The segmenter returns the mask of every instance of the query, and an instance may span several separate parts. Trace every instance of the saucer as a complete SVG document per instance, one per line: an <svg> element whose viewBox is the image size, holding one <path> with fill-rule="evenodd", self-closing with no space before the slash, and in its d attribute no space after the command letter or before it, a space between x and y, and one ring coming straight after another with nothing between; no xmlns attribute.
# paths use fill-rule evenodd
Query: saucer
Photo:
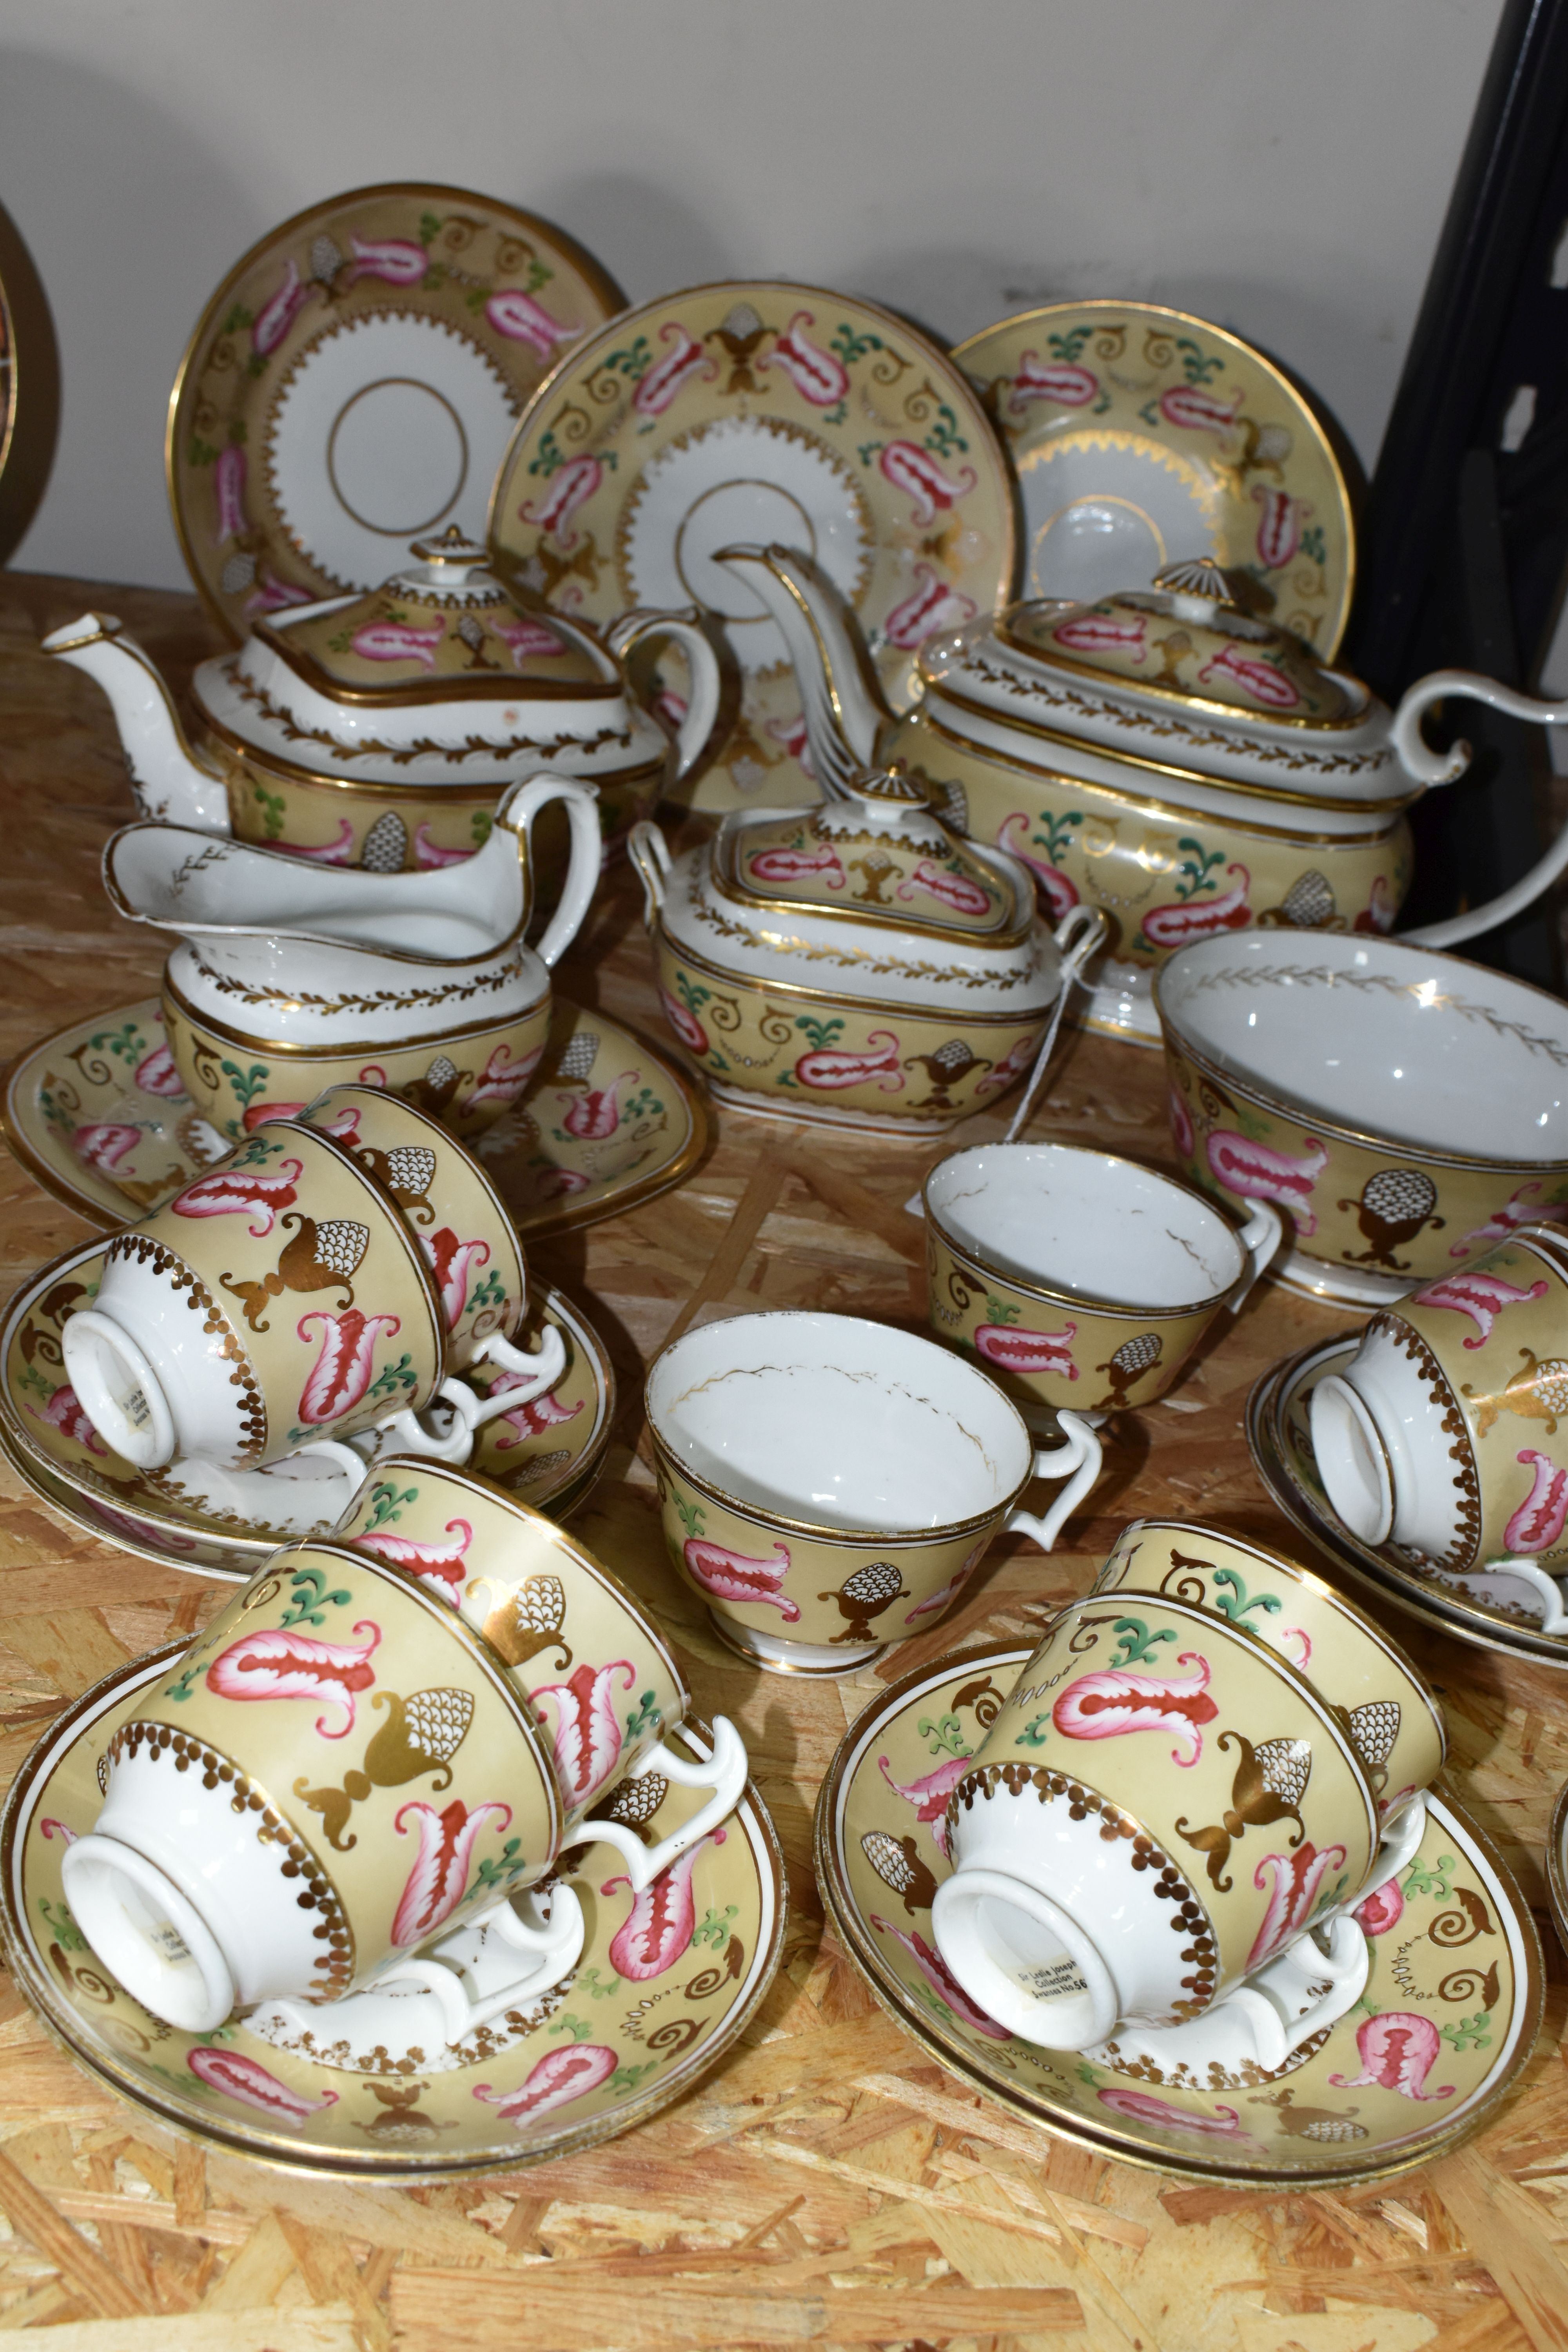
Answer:
<svg viewBox="0 0 1568 2352"><path fill-rule="evenodd" d="M730 544L781 542L814 557L858 613L885 691L897 709L914 699L914 655L931 632L988 614L1011 588L1015 542L1013 491L1002 449L963 370L905 321L873 305L788 281L731 281L689 289L624 313L593 339L574 346L522 419L498 475L489 529L492 563L508 583L600 627L631 607L701 607L720 617L745 679L740 719L689 797L699 810L816 803L820 791L801 762L805 730L800 698L782 636L750 589L712 558Z"/></svg>
<svg viewBox="0 0 1568 2352"><path fill-rule="evenodd" d="M1002 320L956 347L952 357L980 390L1003 437L1022 499L1025 546L1021 596L1085 602L1146 583L1168 562L1205 555L1257 582L1259 613L1331 658L1343 633L1354 577L1354 525L1346 485L1326 431L1306 397L1276 365L1235 335L1187 314L1148 304L1090 300L1050 305Z"/></svg>
<svg viewBox="0 0 1568 2352"><path fill-rule="evenodd" d="M32 257L10 216L0 207L0 564L6 562L28 528L45 490L58 435L60 408L59 361L49 306Z"/></svg>
<svg viewBox="0 0 1568 2352"><path fill-rule="evenodd" d="M706 1149L707 1119L700 1091L662 1053L605 1013L556 996L544 1063L521 1101L472 1144L526 1241L618 1213L682 1181ZM127 1003L64 1027L17 1056L5 1074L0 1117L12 1152L45 1189L100 1230L112 1230L159 1207L203 1168L234 1148L190 1103L168 1051L157 997Z"/></svg>
<svg viewBox="0 0 1568 2352"><path fill-rule="evenodd" d="M68 1842L89 1829L100 1807L96 1769L118 1724L133 1714L138 1697L188 1646L176 1641L118 1669L66 1709L21 1766L0 1829L0 1917L7 1958L27 1996L76 2060L149 2116L234 2152L316 2172L398 2181L506 2171L582 2150L647 2119L707 2074L754 2014L781 1958L787 1892L773 1824L751 1783L731 1820L665 1873L634 1905L613 1850L599 1845L566 1874L585 1916L587 1937L574 1973L528 2011L506 2013L458 2045L458 2062L416 2074L353 2073L312 2053L330 2032L332 2004L318 2009L318 2033L257 2032L238 2021L196 2035L153 2020L86 1948L61 1894L60 1859ZM705 1801L703 1792L660 1784L666 1794L647 1824L650 1837L666 1834ZM708 1727L690 1723L671 1736L688 1757L711 1753Z"/></svg>
<svg viewBox="0 0 1568 2352"><path fill-rule="evenodd" d="M232 267L205 306L179 366L170 408L164 466L177 534L198 593L237 642L268 612L380 585L414 540L458 524L468 539L481 538L489 488L518 416L559 358L625 305L620 290L590 254L551 223L471 191L395 183L345 193L309 208L274 228Z"/></svg>
<svg viewBox="0 0 1568 2352"><path fill-rule="evenodd" d="M142 1473L109 1450L83 1418L64 1376L59 1334L69 1314L96 1293L106 1244L96 1239L56 1258L17 1290L0 1324L0 1449L25 1483L75 1526L130 1553L213 1580L244 1581L277 1547L330 1528L348 1504L346 1481L306 1459L235 1474L211 1469L197 1490L195 1464ZM469 1465L558 1520L582 1502L603 1465L615 1412L616 1386L609 1358L587 1318L558 1290L538 1285L524 1333L531 1340L544 1325L559 1328L567 1351L567 1368L550 1394L486 1424L477 1433ZM498 1375L487 1365L464 1377L484 1392Z"/></svg>
<svg viewBox="0 0 1568 2352"><path fill-rule="evenodd" d="M1463 1573L1426 1568L1394 1546L1370 1547L1351 1535L1333 1513L1318 1474L1311 1444L1307 1407L1312 1387L1328 1371L1342 1372L1359 1346L1359 1331L1299 1352L1276 1365L1256 1383L1247 1401L1247 1432L1253 1462L1272 1502L1347 1573L1427 1624L1468 1643L1568 1669L1568 1636L1542 1631L1540 1599L1527 1582L1502 1570Z"/></svg>
<svg viewBox="0 0 1568 2352"><path fill-rule="evenodd" d="M950 1657L905 1677L872 1702L843 1738L824 1783L815 1822L816 1874L839 1936L879 2001L929 2053L1018 2116L1104 2155L1196 2178L1278 2186L1331 2185L1378 2177L1432 2160L1483 2123L1531 2057L1542 2008L1544 1970L1532 1916L1490 1844L1447 1792L1429 1798L1428 1826L1415 1861L1363 1909L1371 1965L1362 2001L1271 2073L1251 2066L1197 2084L1143 2060L1123 2067L1044 2050L1014 2038L968 2001L934 1951L930 1903L951 1867L938 1841L948 1795L1032 1652L1000 1645Z"/></svg>

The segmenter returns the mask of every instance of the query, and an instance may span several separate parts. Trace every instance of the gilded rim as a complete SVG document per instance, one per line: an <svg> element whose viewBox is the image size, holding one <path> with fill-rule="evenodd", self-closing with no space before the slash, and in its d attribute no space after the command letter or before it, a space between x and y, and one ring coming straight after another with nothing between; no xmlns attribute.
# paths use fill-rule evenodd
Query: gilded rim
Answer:
<svg viewBox="0 0 1568 2352"><path fill-rule="evenodd" d="M1401 1646L1351 1600L1304 1564L1225 1529L1170 1518L1147 1517L1128 1523L1118 1544L1137 1528L1187 1535L1205 1542L1216 1540L1288 1575L1334 1612L1347 1619L1405 1676L1423 1703L1438 1733L1442 1757L1446 1760L1448 1746L1446 1720L1414 1661ZM1148 1589L1128 1584L1104 1589L1108 1592Z"/></svg>
<svg viewBox="0 0 1568 2352"><path fill-rule="evenodd" d="M678 960L721 982L728 989L762 999L779 994L849 1012L859 1012L925 1021L960 1030L974 1027L1019 1027L1044 1021L1058 1000L1060 984L1042 1002L1011 1013L952 1012L950 1004L934 1003L927 1007L906 1000L900 1003L837 993L799 982L758 979L713 963L677 939L668 931L659 912L649 928L655 942Z"/></svg>
<svg viewBox="0 0 1568 2352"><path fill-rule="evenodd" d="M177 453L184 393L198 353L237 284L268 254L313 224L334 216L346 205L402 197L413 202L446 202L458 207L480 206L490 216L502 218L528 240L550 246L575 269L595 299L606 307L606 322L627 307L623 291L599 262L567 232L542 218L489 197L442 184L393 182L353 189L307 207L270 229L231 265L200 314L180 360L170 395L165 431L164 474L175 533L196 591L215 621L233 643L243 642L210 587L192 543L184 509Z"/></svg>
<svg viewBox="0 0 1568 2352"><path fill-rule="evenodd" d="M101 1235L55 1258L11 1296L0 1325L0 1446L18 1475L57 1513L98 1540L158 1564L214 1581L245 1582L275 1550L325 1538L278 1536L276 1532L249 1536L221 1522L174 1516L153 1503L130 1506L123 1514L174 1538L212 1544L241 1556L246 1564L230 1569L206 1565L182 1555L174 1545L164 1549L109 1526L79 1494L61 1465L36 1453L16 1412L3 1373L15 1329L55 1280L104 1252ZM602 1471L612 1432L616 1396L615 1374L604 1344L591 1322L555 1286L545 1285L533 1293L543 1312L592 1365L598 1414L584 1445L555 1488L540 1480L532 1507L559 1501L563 1516L579 1506Z"/></svg>
<svg viewBox="0 0 1568 2352"><path fill-rule="evenodd" d="M1279 1413L1287 1395L1315 1365L1354 1353L1354 1337L1310 1346L1285 1359L1260 1376L1249 1393L1246 1409L1246 1432L1252 1462L1269 1498L1295 1528L1373 1596L1398 1606L1423 1626L1506 1655L1522 1656L1546 1665L1568 1669L1568 1634L1552 1635L1522 1624L1468 1599L1455 1588L1419 1577L1394 1559L1364 1547L1321 1512L1295 1483L1278 1429Z"/></svg>
<svg viewBox="0 0 1568 2352"><path fill-rule="evenodd" d="M1485 1861L1510 1904L1525 1961L1516 1996L1521 2023L1514 2053L1505 2071L1471 2114L1387 2162L1317 2169L1306 2164L1286 2172L1245 2169L1175 2149L1154 2153L1128 2136L1098 2130L1077 2118L1047 2114L981 2065L955 2035L950 2042L923 2016L903 2007L882 1969L880 1954L867 1936L843 1872L834 1818L853 1751L925 1685L984 1666L1003 1676L1010 1666L1021 1671L1033 1649L993 1644L961 1652L907 1675L871 1702L846 1732L823 1780L814 1820L814 1859L819 1888L846 1950L884 2012L921 2048L1004 2108L1060 2140L1142 2169L1244 2186L1288 2188L1377 2179L1423 2166L1457 2147L1489 2120L1533 2053L1544 2010L1545 1969L1535 1923L1498 1850L1444 1785L1435 1791L1455 1826Z"/></svg>
<svg viewBox="0 0 1568 2352"><path fill-rule="evenodd" d="M1167 1049L1173 1046L1225 1093L1237 1095L1254 1107L1289 1125L1310 1128L1338 1141L1436 1167L1462 1169L1484 1173L1514 1171L1526 1175L1568 1174L1568 1159L1530 1160L1496 1159L1443 1150L1439 1148L1355 1129L1282 1093L1275 1097L1262 1092L1262 1081L1251 1076L1240 1076L1191 1041L1163 1002L1165 976L1185 949L1180 949L1153 973L1152 993ZM1504 975L1446 950L1434 950L1444 963L1454 963L1493 982ZM1521 989L1552 1005L1561 1020L1563 1002L1529 982L1506 975L1508 986ZM1304 942L1315 935L1305 931L1298 935ZM1398 946L1400 942L1384 940L1374 944Z"/></svg>
<svg viewBox="0 0 1568 2352"><path fill-rule="evenodd" d="M554 992L552 1002L607 1025L612 1034L630 1040L650 1061L685 1115L687 1136L670 1156L645 1173L574 1206L570 1196L548 1203L514 1225L535 1239L593 1223L633 1208L681 1183L700 1162L709 1147L710 1125L703 1091L671 1061L669 1048L654 1045L641 1030ZM18 1105L18 1089L36 1081L50 1054L100 1022L133 1019L161 1024L160 1000L150 997L115 1003L100 1014L76 1018L21 1052L0 1070L0 1132L16 1158L43 1190L103 1234L112 1233L127 1222L127 1210L142 1217L153 1212L122 1194L114 1205L103 1201L36 1150ZM169 1187L168 1198L203 1171L195 1164Z"/></svg>
<svg viewBox="0 0 1568 2352"><path fill-rule="evenodd" d="M299 2146L215 2127L205 2116L153 2094L142 2078L104 2052L79 2044L56 2010L54 1987L32 1961L26 1936L17 1924L14 1894L20 1813L48 1756L67 1731L82 1731L108 1708L127 1684L153 1679L191 1645L176 1641L116 1669L63 1709L21 1764L0 1818L0 1948L51 2038L74 2062L123 2097L140 2113L151 2114L201 2144L266 2162L294 2178L388 2180L406 2185L510 2173L585 2151L652 2117L701 2080L752 2020L778 1971L788 1918L788 1885L778 1833L753 1782L748 1779L739 1804L760 1880L773 1905L773 1927L765 1953L758 1948L752 1988L703 2043L701 2061L689 2074L628 2098L623 2108L533 2151L514 2147L483 2158L457 2159L447 2165L371 2152L362 2160L306 2160ZM695 1717L675 1733L696 1757L712 1750L712 1733L706 1722Z"/></svg>
<svg viewBox="0 0 1568 2352"><path fill-rule="evenodd" d="M60 373L58 345L47 299L30 253L9 215L0 206L0 341L9 362L7 394L0 403L0 565L25 536L41 500L52 466L60 416Z"/></svg>
<svg viewBox="0 0 1568 2352"><path fill-rule="evenodd" d="M1089 1148L1057 1147L1075 1150L1079 1157L1117 1168L1127 1168L1184 1196L1222 1224L1239 1251L1239 1263L1230 1281L1210 1295L1192 1301L1166 1306L1136 1307L1103 1300L1090 1293L1062 1288L1034 1277L1025 1278L994 1262L973 1244L957 1240L930 1201L930 1184L945 1165L971 1150L988 1150L1009 1148L1003 1145L964 1146L934 1163L921 1181L921 1196L925 1216L952 1255L1005 1286L1051 1304L1078 1307L1119 1320L1161 1322L1214 1310L1223 1305L1247 1267L1248 1256L1235 1225L1198 1190L1158 1170Z"/></svg>
<svg viewBox="0 0 1568 2352"><path fill-rule="evenodd" d="M1568 1868L1565 1864L1564 1843L1568 1836L1568 1783L1564 1783L1554 1802L1548 1830L1545 1851L1545 1866L1550 1904L1560 1946L1568 1953Z"/></svg>
<svg viewBox="0 0 1568 2352"><path fill-rule="evenodd" d="M1082 301L1054 303L1011 315L961 342L951 352L952 360L968 373L992 337L1073 317L1121 313L1158 324L1165 322L1199 329L1261 369L1274 384L1312 439L1338 489L1340 505L1339 524L1345 544L1345 574L1338 612L1329 616L1321 662L1331 662L1342 639L1357 579L1357 548L1354 513L1343 471L1331 438L1308 397L1278 363L1250 344L1210 320L1177 310L1137 301L1119 302L1104 298L1092 298Z"/></svg>

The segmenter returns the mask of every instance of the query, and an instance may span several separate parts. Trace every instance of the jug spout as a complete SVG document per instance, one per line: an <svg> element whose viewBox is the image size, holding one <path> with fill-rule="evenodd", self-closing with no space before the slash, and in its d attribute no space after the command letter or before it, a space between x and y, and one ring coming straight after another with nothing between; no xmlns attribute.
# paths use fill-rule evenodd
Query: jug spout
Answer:
<svg viewBox="0 0 1568 2352"><path fill-rule="evenodd" d="M826 798L841 798L849 785L850 772L876 764L878 741L883 728L893 720L856 617L835 584L815 562L800 552L776 544L768 546L737 545L720 551L715 559L746 582L779 627L787 646L801 696L812 761Z"/></svg>
<svg viewBox="0 0 1568 2352"><path fill-rule="evenodd" d="M107 693L114 713L138 810L145 819L185 825L210 835L227 835L231 830L227 791L220 772L201 759L188 743L166 687L146 653L112 616L89 614L44 637L42 651L88 673Z"/></svg>

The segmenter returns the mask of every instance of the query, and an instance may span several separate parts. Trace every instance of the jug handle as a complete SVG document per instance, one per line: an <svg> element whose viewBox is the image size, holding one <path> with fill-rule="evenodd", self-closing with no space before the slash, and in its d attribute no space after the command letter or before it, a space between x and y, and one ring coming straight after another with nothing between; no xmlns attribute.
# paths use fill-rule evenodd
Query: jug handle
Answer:
<svg viewBox="0 0 1568 2352"><path fill-rule="evenodd" d="M643 884L645 925L651 930L664 903L674 862L666 839L657 824L643 819L632 826L627 842L627 854Z"/></svg>
<svg viewBox="0 0 1568 2352"><path fill-rule="evenodd" d="M516 834L521 845L531 848L533 825L542 808L558 800L565 805L571 840L568 872L558 906L535 950L547 968L552 965L574 939L590 906L601 875L604 852L596 787L585 781L539 774L510 791L497 814L497 824Z"/></svg>
<svg viewBox="0 0 1568 2352"><path fill-rule="evenodd" d="M1568 701L1542 702L1479 675L1463 670L1439 670L1416 682L1403 698L1393 720L1391 739L1401 765L1413 779L1431 788L1454 782L1466 772L1471 757L1469 744L1460 741L1445 753L1432 751L1421 734L1421 719L1433 704L1448 697L1475 699L1508 716L1546 726L1568 724ZM1479 936L1530 907L1568 866L1568 830L1566 826L1552 845L1517 883L1483 905L1441 921L1398 934L1406 942L1444 950Z"/></svg>
<svg viewBox="0 0 1568 2352"><path fill-rule="evenodd" d="M607 646L623 663L637 645L647 638L664 636L673 639L686 656L690 674L689 705L676 730L677 755L674 781L684 779L708 747L719 717L722 686L720 662L714 647L700 624L695 607L677 613L635 609L620 616L607 632Z"/></svg>

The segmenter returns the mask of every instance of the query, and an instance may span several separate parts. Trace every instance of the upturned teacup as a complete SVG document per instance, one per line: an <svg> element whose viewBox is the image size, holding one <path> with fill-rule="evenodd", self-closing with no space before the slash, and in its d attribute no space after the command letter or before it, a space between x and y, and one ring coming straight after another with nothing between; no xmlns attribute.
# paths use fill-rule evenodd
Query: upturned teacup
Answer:
<svg viewBox="0 0 1568 2352"><path fill-rule="evenodd" d="M1568 1449L1550 1444L1568 1410L1568 1246L1555 1226L1526 1223L1486 1256L1432 1281L1367 1324L1354 1357L1342 1371L1319 1380L1309 1405L1313 1450L1330 1504L1349 1532L1369 1545L1392 1542L1442 1571L1459 1572L1502 1562L1537 1588L1546 1610L1546 1631L1568 1630L1554 1569L1568 1569Z"/></svg>
<svg viewBox="0 0 1568 2352"><path fill-rule="evenodd" d="M667 1543L677 1569L705 1602L716 1633L753 1662L774 1671L850 1674L891 1643L932 1626L955 1599L995 1536L1005 1531L1026 1534L1046 1549L1095 1480L1101 1454L1093 1430L1065 1414L1062 1444L1038 1452L1016 1408L987 1377L933 1342L861 1318L782 1310L732 1318L691 1329L663 1349L648 1373L646 1393ZM1019 1507L1035 1476L1068 1480L1043 1519Z"/></svg>
<svg viewBox="0 0 1568 2352"><path fill-rule="evenodd" d="M301 1452L326 1454L356 1487L365 1465L346 1443L358 1434L392 1429L405 1448L465 1459L479 1425L546 1389L564 1367L564 1345L552 1330L533 1357L510 1349L503 1328L527 1297L514 1237L500 1281L501 1329L480 1338L481 1303L457 1300L395 1189L349 1150L344 1122L381 1116L373 1092L368 1106L352 1102L326 1114L340 1134L291 1120L262 1121L247 1142L110 1244L97 1298L70 1317L61 1339L67 1370L85 1414L109 1444L142 1471L157 1471L180 1459L250 1471ZM487 1354L524 1373L524 1385L482 1398L452 1375L448 1322L461 1361ZM468 1186L452 1142L446 1164L457 1192ZM445 1409L439 1426L426 1427L417 1417L437 1398Z"/></svg>
<svg viewBox="0 0 1568 2352"><path fill-rule="evenodd" d="M1141 1592L1089 1598L1070 1605L1054 1622L952 1791L944 1824L952 1874L937 1892L931 1916L938 1950L969 1996L1008 2030L1048 2048L1077 2050L1102 2043L1122 2021L1163 2030L1198 2020L1359 1895L1375 1872L1379 1843L1375 1798L1347 1728L1310 1683L1253 1633L1180 1600Z"/></svg>
<svg viewBox="0 0 1568 2352"><path fill-rule="evenodd" d="M1310 1680L1343 1725L1374 1793L1380 1821L1385 1829L1414 1805L1441 1768L1447 1752L1446 1724L1437 1704L1410 1658L1374 1622L1310 1570L1279 1554L1204 1526L1146 1517L1127 1525L1095 1580L1094 1595L1142 1593L1177 1599L1253 1633Z"/></svg>
<svg viewBox="0 0 1568 2352"><path fill-rule="evenodd" d="M72 1843L62 1868L74 1918L102 1962L158 2018L200 2032L220 2026L237 2007L292 1995L332 2002L416 1961L405 1956L543 1879L561 1850L565 1816L548 1747L532 1710L489 1645L440 1597L359 1552L317 1542L279 1552L234 1599L113 1738L100 1778L105 1802L90 1834Z"/></svg>
<svg viewBox="0 0 1568 2352"><path fill-rule="evenodd" d="M593 1812L592 1836L614 1844L637 1864L640 1884L664 1869L731 1812L744 1785L748 1763L741 1738L726 1717L713 1718L713 1756L697 1766L674 1754L665 1737L685 1720L692 1704L674 1656L654 1622L620 1580L552 1520L477 1475L413 1456L382 1459L334 1532L334 1540L373 1555L454 1609L499 1658L539 1719L550 1744L564 1813L563 1843L570 1847ZM713 1790L713 1800L668 1840L650 1848L639 1843L637 1825L656 1808L665 1781Z"/></svg>
<svg viewBox="0 0 1568 2352"><path fill-rule="evenodd" d="M1173 1387L1195 1347L1222 1308L1237 1311L1281 1241L1279 1212L1264 1204L1241 1230L1185 1184L1118 1156L1050 1142L977 1145L939 1161L924 1181L931 1324L937 1334L974 1358L1021 1407L1100 1414L1155 1402Z"/></svg>

